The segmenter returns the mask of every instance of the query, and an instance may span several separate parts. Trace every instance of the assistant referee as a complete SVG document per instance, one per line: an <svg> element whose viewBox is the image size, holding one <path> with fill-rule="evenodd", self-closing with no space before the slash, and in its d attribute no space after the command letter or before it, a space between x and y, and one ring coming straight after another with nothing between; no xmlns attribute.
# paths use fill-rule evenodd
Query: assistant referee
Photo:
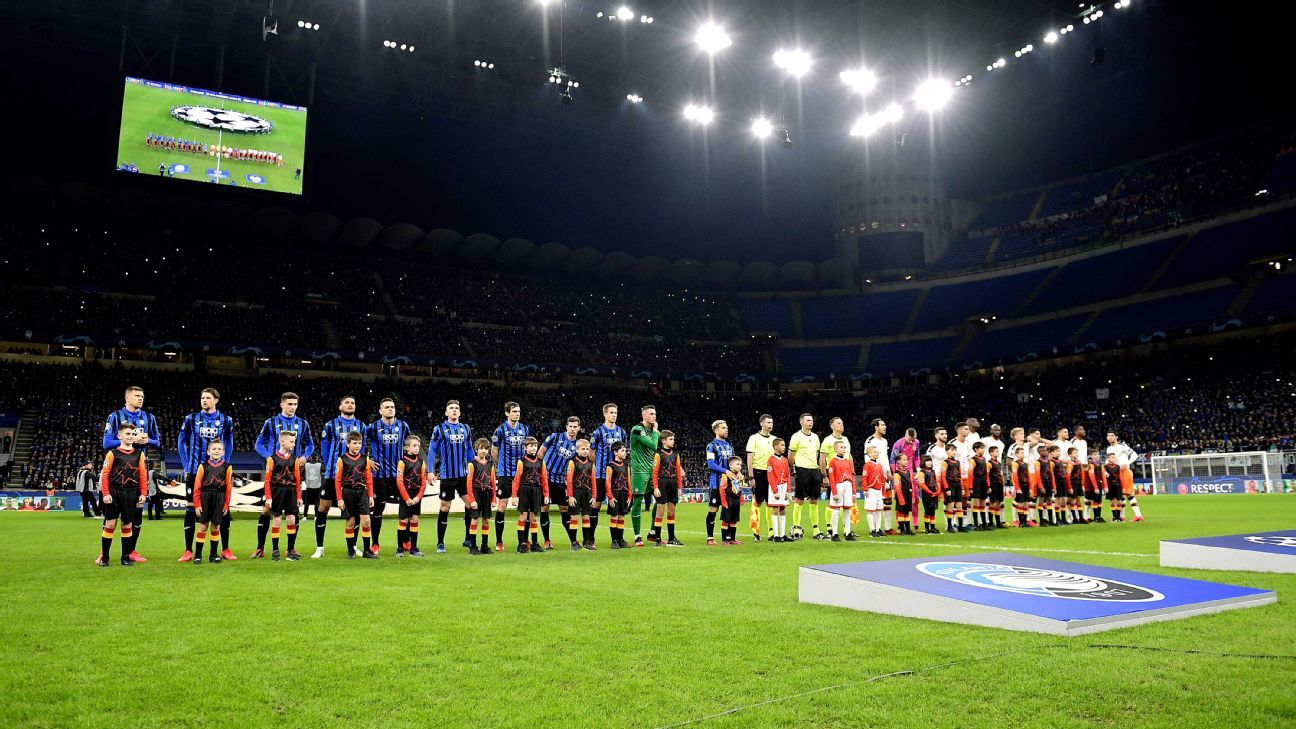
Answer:
<svg viewBox="0 0 1296 729"><path fill-rule="evenodd" d="M772 415L762 414L758 420L760 430L749 437L746 447L746 463L748 476L751 481L755 508L763 509L765 524L769 526L769 509L767 504L769 494L768 471L768 461L773 452L773 424ZM753 532L754 541L761 541L761 529L759 520Z"/></svg>

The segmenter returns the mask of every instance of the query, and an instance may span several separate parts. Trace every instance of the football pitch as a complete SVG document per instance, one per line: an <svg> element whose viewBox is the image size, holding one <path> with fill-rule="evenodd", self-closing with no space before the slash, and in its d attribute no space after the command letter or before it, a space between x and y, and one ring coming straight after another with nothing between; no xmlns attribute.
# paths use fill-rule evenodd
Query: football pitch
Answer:
<svg viewBox="0 0 1296 729"><path fill-rule="evenodd" d="M232 530L237 563L176 564L182 548L181 514L144 524L139 549L152 562L130 568L117 567L117 541L111 569L91 565L99 545L99 522L78 515L0 512L0 594L3 600L0 726L228 726L657 727L685 723L700 727L826 727L1051 726L1248 727L1296 725L1296 575L1164 569L1157 565L1158 540L1289 528L1296 523L1296 495L1145 497L1145 522L842 542L753 543L744 525L740 547L704 546L704 506L682 506L679 529L686 548L607 549L607 528L600 526L598 552L470 556L457 544L463 533L457 514L447 534L450 554L435 555L435 517L422 523L423 559L391 557L395 518L384 523L384 553L378 561L343 559L341 521L330 519L324 560L310 560L315 533L308 519L301 533L302 562L252 561L256 518L240 514ZM1272 589L1280 595L1273 605L1064 638L871 614L797 603L799 565L947 555L997 550ZM510 551L516 531L505 529Z"/></svg>
<svg viewBox="0 0 1296 729"><path fill-rule="evenodd" d="M134 163L144 175L157 175L159 165L185 164L191 168L187 174L177 174L174 178L211 184L205 170L217 168L218 159L205 154L150 147L145 142L150 133L208 144L275 152L285 157L283 166L243 160L219 159L220 170L229 172L229 177L218 184L228 185L232 179L238 186L297 194L302 193L302 179L295 177L296 168L302 168L304 174L306 113L162 89L128 82L125 87L121 125L117 154L117 164ZM237 110L272 121L275 126L269 134L257 135L230 133L221 134L173 119L169 108L177 105L200 105ZM258 175L265 179L263 184L250 183L246 175Z"/></svg>

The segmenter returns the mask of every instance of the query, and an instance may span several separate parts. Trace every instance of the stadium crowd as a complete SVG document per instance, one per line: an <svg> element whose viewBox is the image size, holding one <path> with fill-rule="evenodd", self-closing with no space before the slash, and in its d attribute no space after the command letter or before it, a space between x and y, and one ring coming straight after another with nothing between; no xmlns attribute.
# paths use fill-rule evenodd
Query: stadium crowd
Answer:
<svg viewBox="0 0 1296 729"><path fill-rule="evenodd" d="M1296 334L1288 333L1249 341L1234 339L1211 344L1177 343L1167 351L1138 355L1092 355L1079 362L1004 372L947 376L934 384L913 382L865 389L714 391L687 389L592 386L568 382L504 387L490 382L389 379L369 382L343 377L303 378L277 374L245 377L82 365L0 364L0 408L21 411L31 408L37 418L28 486L70 485L76 467L98 457L103 415L118 406L122 387L132 384L145 388L147 409L156 416L168 449L185 414L195 410L200 389L214 386L223 394L219 409L235 419L235 450L250 451L258 424L275 412L278 394L288 389L303 393L300 414L315 426L335 416L337 399L350 392L357 396L361 420L374 420L378 398L392 396L414 433L427 434L442 420L442 403L453 398L463 402L464 420L479 434L497 426L505 400L516 400L523 407L523 420L537 433L557 432L568 415L580 416L584 433L598 425L600 404L613 401L622 405L622 426L629 427L639 404L653 402L664 427L676 431L686 473L704 472L703 446L711 440L711 421L722 417L733 426L737 443L763 412L774 416L776 434L790 434L801 412L815 413L823 430L829 417L843 417L847 434L862 437L873 416L888 419L894 435L914 427L921 442L929 442L932 429L976 416L987 426L1052 428L1082 424L1097 434L1113 428L1137 451L1198 452L1205 450L1290 449L1296 446L1296 378L1280 364L1296 344Z"/></svg>
<svg viewBox="0 0 1296 729"><path fill-rule="evenodd" d="M1291 144L1294 132L1279 126L1270 126L1262 130L1253 130L1180 151L1137 166L1123 173L1111 192L1067 201L1066 209L1042 219L1007 222L986 228L967 231L969 238L1003 238L1001 259L1028 252L1032 255L1119 240L1127 235L1168 227L1234 209L1263 203L1266 199L1257 195L1278 151Z"/></svg>

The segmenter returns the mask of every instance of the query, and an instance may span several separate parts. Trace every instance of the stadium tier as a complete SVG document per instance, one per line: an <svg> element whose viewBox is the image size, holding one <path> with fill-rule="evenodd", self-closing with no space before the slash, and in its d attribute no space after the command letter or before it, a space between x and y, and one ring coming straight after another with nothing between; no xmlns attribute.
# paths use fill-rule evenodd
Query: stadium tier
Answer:
<svg viewBox="0 0 1296 729"><path fill-rule="evenodd" d="M1281 152L1289 148L1291 131L1281 126L1268 126L1241 132L1149 160L1044 187L991 198L966 228L966 234L951 243L947 252L928 267L928 272L939 273L1055 257L1076 250L1124 240L1230 211L1256 206L1289 191L1284 170L1291 164Z"/></svg>
<svg viewBox="0 0 1296 729"><path fill-rule="evenodd" d="M76 468L99 457L104 415L120 406L121 390L132 384L145 388L147 409L157 417L165 451L174 452L179 424L197 405L200 389L213 386L221 393L220 410L235 419L235 450L249 453L262 422L275 413L280 392L293 391L301 395L300 415L315 427L337 414L337 402L344 394L356 395L360 419L374 420L379 397L396 397L399 417L424 436L441 420L444 401L454 398L463 403L464 419L477 434L495 429L506 399L520 402L526 424L539 433L558 431L566 415L577 414L588 432L603 402L619 402L624 415L646 400L656 404L663 426L678 432L685 466L692 474L706 471L703 447L711 438L710 422L720 417L742 431L762 413L773 414L778 434L789 435L801 411L815 413L821 420L840 415L849 434L862 434L873 416L887 419L894 438L913 426L927 442L931 428L980 412L985 422L1045 429L1084 423L1092 434L1115 428L1137 450L1195 451L1204 448L1290 448L1296 441L1296 399L1289 396L1293 382L1282 364L1296 341L1291 331L1257 341L1244 335L1210 344L1179 343L1171 350L1136 354L1095 354L1082 361L1054 367L1039 363L1018 371L888 383L885 379L865 389L775 390L715 392L573 382L562 385L491 381L300 376L278 371L256 377L59 362L25 363L22 355L7 355L0 363L0 410L35 428L29 452L15 454L19 462L10 479L10 486L69 488ZM988 332L993 353L1036 352L1056 344L1077 326L1080 316ZM871 346L868 366L901 369L910 363L946 357L955 340L948 337L905 344ZM809 362L859 359L859 347L804 349ZM1094 409L1094 388L1102 388L1107 405ZM974 346L964 354L966 360L982 355ZM784 349L779 356L797 355L799 349ZM633 414L621 421L633 425Z"/></svg>

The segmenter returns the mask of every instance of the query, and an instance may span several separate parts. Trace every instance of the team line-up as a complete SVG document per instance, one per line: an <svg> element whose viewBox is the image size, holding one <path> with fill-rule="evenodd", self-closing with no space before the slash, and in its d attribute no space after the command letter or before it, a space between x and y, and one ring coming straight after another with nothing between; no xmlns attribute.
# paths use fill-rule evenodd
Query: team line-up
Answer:
<svg viewBox="0 0 1296 729"><path fill-rule="evenodd" d="M424 443L397 414L393 398L381 399L378 419L367 424L357 418L355 397L343 396L338 403L339 415L320 429L322 488L303 488L303 468L316 449L311 429L297 414L299 395L288 391L280 397L280 413L266 420L254 446L265 459L264 500L254 558L264 558L267 532L272 540L271 559L280 559L281 527L287 538L286 560L299 560L296 542L303 507L315 506L316 558L323 558L329 510L341 511L348 558L378 559L384 511L392 503L398 514L395 556L424 556L418 544L422 500L430 487L439 497L436 552L444 553L450 509L455 497L464 501L464 546L474 555L491 554L490 527L494 521L494 551L501 552L508 508L517 508L517 553L550 551L550 508L556 505L572 551L593 550L601 511L606 505L612 549L627 548L625 516L631 515L635 546L684 547L675 535L676 507L687 481L672 431L659 429L655 406L641 406L641 421L627 433L618 423L618 405L602 406L603 423L585 438L576 415L541 443L522 422L519 403L504 403L504 420L489 438L474 438L456 399L446 402L444 419ZM786 440L773 435L773 417L764 414L747 442L745 458L735 452L725 420L712 422L714 438L706 447L708 495L707 544L736 546L743 495L749 488L753 501L749 524L755 539L779 543L803 539L807 517L816 540L854 541L861 499L871 537L915 534L921 511L924 534L939 533L936 516L943 510L946 533L1007 528L1003 516L1005 499L1012 501L1018 527L1057 526L1102 522L1102 500L1108 498L1113 521L1123 521L1127 505L1141 522L1130 466L1139 456L1113 432L1106 433L1105 458L1088 446L1083 426L1058 429L1051 440L1035 429L1012 428L1005 446L998 424L982 437L975 417L956 424L952 440L946 427L934 428L932 444L921 454L914 428L889 448L886 421L875 419L858 469L841 418L830 419L830 433L822 438L814 431L814 415L803 413L799 429ZM205 546L210 545L209 561L235 560L229 541L233 470L225 455L233 451L234 420L218 410L219 392L207 387L200 394L200 409L186 417L177 435L186 497L184 562L202 563ZM120 524L122 566L148 561L136 551L147 492L147 447L161 447L156 419L143 409L144 390L130 386L123 407L109 415L103 434L104 461L99 476L104 518L98 566L108 566L112 541ZM646 542L640 531L645 510L654 518ZM820 508L826 491L827 519Z"/></svg>

